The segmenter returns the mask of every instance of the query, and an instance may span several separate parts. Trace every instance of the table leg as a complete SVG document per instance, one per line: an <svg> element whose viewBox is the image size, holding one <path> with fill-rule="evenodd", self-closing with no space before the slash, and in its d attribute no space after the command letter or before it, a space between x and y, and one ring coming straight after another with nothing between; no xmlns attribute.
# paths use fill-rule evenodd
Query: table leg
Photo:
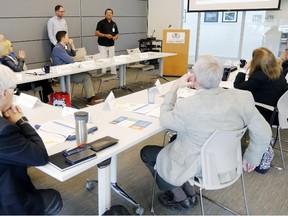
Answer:
<svg viewBox="0 0 288 216"><path fill-rule="evenodd" d="M159 69L160 71L159 78L161 78L168 82L170 81L164 77L163 74L163 58L160 58L159 61Z"/></svg>
<svg viewBox="0 0 288 216"><path fill-rule="evenodd" d="M119 68L119 86L120 88L125 86L126 84L126 65L124 64L125 65L120 65Z"/></svg>
<svg viewBox="0 0 288 216"><path fill-rule="evenodd" d="M122 89L122 90L127 91L131 93L135 92L131 89L126 87L126 66L128 65L124 64L122 65L120 65L119 68L119 85L117 89ZM117 90L115 89L116 88L112 89L112 91L115 90Z"/></svg>
<svg viewBox="0 0 288 216"><path fill-rule="evenodd" d="M65 80L65 76L61 76L60 79L60 84L61 90L62 92L66 92L66 87Z"/></svg>
<svg viewBox="0 0 288 216"><path fill-rule="evenodd" d="M98 166L98 213L99 215L103 215L103 214L106 210L110 209L111 205L111 196L110 177L110 165L111 159L107 159L109 160L104 161L96 166Z"/></svg>
<svg viewBox="0 0 288 216"><path fill-rule="evenodd" d="M111 166L111 186L114 191L128 201L133 204L136 208L135 213L141 215L144 213L144 209L128 194L117 184L117 155L116 155L112 157Z"/></svg>
<svg viewBox="0 0 288 216"><path fill-rule="evenodd" d="M70 75L68 75L65 77L66 85L66 91L70 96L71 98L71 86Z"/></svg>

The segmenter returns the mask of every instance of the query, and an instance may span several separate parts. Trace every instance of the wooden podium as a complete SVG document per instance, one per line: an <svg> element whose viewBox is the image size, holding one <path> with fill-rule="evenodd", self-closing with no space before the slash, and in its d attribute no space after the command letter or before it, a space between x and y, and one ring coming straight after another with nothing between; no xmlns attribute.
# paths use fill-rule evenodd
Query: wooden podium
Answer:
<svg viewBox="0 0 288 216"><path fill-rule="evenodd" d="M164 29L163 32L163 37L162 52L173 53L178 53L176 54L178 55L167 58L164 59L163 66L163 75L170 76L181 76L186 73L187 73L188 69L188 56L189 46L190 30L180 29Z"/></svg>

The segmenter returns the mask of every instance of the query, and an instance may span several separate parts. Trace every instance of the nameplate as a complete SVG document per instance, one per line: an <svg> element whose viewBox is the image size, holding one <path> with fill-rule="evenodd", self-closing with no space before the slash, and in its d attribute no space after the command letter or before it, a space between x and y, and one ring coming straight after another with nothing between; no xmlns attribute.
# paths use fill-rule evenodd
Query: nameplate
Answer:
<svg viewBox="0 0 288 216"><path fill-rule="evenodd" d="M88 68L92 68L96 67L95 61L93 60L89 60L81 62L79 67L83 69Z"/></svg>
<svg viewBox="0 0 288 216"><path fill-rule="evenodd" d="M28 108L33 108L39 99L36 97L23 93L21 93L17 102L18 105L20 105L24 106Z"/></svg>
<svg viewBox="0 0 288 216"><path fill-rule="evenodd" d="M158 78L155 83L156 88L160 96L164 95L164 93L162 89L162 86Z"/></svg>
<svg viewBox="0 0 288 216"><path fill-rule="evenodd" d="M61 114L61 116L66 117L71 119L75 119L74 114L74 113L79 111L79 109L77 109L69 107L63 107ZM88 122L91 122L91 112L88 112Z"/></svg>
<svg viewBox="0 0 288 216"><path fill-rule="evenodd" d="M145 53L139 53L140 60L141 59L145 59L149 57L149 54L144 52Z"/></svg>
<svg viewBox="0 0 288 216"><path fill-rule="evenodd" d="M112 110L114 107L116 102L114 93L112 92L114 91L111 91L105 100L103 107L103 110Z"/></svg>
<svg viewBox="0 0 288 216"><path fill-rule="evenodd" d="M125 55L121 55L119 56L115 56L113 57L113 61L117 63L122 62L126 62L127 58L126 60L127 56Z"/></svg>
<svg viewBox="0 0 288 216"><path fill-rule="evenodd" d="M59 66L56 66L55 68L55 72L58 73L65 73L73 71L72 70L71 66L69 65L63 65Z"/></svg>

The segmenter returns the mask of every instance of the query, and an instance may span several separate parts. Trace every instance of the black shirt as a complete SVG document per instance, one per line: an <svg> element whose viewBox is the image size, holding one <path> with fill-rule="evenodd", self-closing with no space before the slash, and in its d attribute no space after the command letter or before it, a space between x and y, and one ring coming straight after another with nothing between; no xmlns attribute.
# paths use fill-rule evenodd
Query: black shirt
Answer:
<svg viewBox="0 0 288 216"><path fill-rule="evenodd" d="M119 33L118 30L116 23L112 20L111 19L110 23L106 20L108 19L102 19L104 20L100 20L97 25L96 30L102 33L103 34L111 34L113 36L117 35ZM105 37L98 37L98 44L101 46L114 46L114 41L113 39L109 39Z"/></svg>

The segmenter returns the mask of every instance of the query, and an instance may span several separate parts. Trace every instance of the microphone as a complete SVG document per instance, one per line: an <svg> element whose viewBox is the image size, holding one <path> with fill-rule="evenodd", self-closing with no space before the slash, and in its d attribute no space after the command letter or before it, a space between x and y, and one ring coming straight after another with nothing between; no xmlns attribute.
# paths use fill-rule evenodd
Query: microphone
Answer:
<svg viewBox="0 0 288 216"><path fill-rule="evenodd" d="M155 30L153 30L151 37L152 39L155 32Z"/></svg>
<svg viewBox="0 0 288 216"><path fill-rule="evenodd" d="M171 28L172 26L173 25L169 24L168 28Z"/></svg>

